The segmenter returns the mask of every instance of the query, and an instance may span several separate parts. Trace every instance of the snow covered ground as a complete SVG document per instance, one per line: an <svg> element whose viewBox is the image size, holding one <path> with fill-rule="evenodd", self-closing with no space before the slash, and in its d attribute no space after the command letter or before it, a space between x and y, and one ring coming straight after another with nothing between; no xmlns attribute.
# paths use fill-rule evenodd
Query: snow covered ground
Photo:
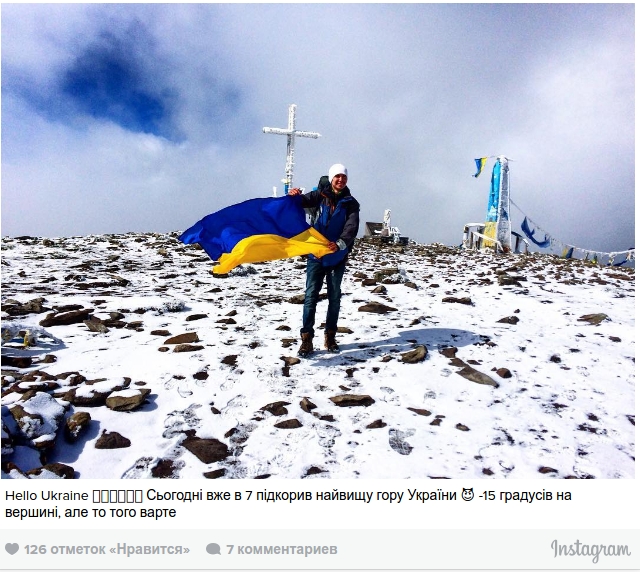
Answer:
<svg viewBox="0 0 640 572"><path fill-rule="evenodd" d="M2 478L11 478L405 478L481 478L492 479L635 478L635 270L602 267L540 255L498 256L441 246L410 244L401 249L359 240L344 279L338 355L323 351L321 329L327 301L318 304L316 353L307 359L297 359L306 263L299 258L240 267L224 278L210 274L211 262L199 248L180 244L176 234L125 234L47 239L24 237L2 239Z"/></svg>

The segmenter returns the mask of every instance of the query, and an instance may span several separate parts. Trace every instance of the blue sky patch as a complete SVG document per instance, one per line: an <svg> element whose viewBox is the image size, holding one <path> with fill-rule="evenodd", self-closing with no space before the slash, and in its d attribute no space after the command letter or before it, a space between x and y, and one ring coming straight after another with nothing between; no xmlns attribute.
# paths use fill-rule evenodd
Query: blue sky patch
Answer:
<svg viewBox="0 0 640 572"><path fill-rule="evenodd" d="M93 117L112 121L129 130L166 136L168 115L167 105L160 93L154 90L144 75L143 67L135 60L135 50L111 36L101 43L88 48L85 52L78 56L73 64L61 77L61 92L72 101L76 109Z"/></svg>

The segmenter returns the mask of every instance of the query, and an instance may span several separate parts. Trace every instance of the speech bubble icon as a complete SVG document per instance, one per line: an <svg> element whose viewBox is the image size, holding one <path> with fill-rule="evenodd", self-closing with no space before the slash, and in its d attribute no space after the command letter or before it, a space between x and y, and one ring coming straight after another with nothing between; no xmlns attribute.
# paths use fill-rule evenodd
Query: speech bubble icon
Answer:
<svg viewBox="0 0 640 572"><path fill-rule="evenodd" d="M8 543L5 545L5 549L10 555L14 555L19 549L19 545L16 543Z"/></svg>
<svg viewBox="0 0 640 572"><path fill-rule="evenodd" d="M215 543L211 543L207 545L206 550L209 554L216 555L221 555L220 547L219 544Z"/></svg>

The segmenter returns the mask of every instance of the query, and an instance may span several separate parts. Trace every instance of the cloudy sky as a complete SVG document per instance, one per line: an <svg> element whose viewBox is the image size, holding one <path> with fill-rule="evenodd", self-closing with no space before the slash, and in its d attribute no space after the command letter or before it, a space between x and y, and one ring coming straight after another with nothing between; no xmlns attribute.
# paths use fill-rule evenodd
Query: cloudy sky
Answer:
<svg viewBox="0 0 640 572"><path fill-rule="evenodd" d="M297 139L294 184L311 189L335 161L349 166L349 186L362 205L361 221L382 221L385 208L402 234L424 243L460 244L463 224L485 220L492 161L478 179L473 178L476 157L504 154L511 159L511 197L527 216L560 241L592 250L619 251L634 245L634 4L31 4L2 5L2 235L65 236L104 233L183 230L210 212L255 196L270 196L284 175L286 137L262 134L262 126L286 127L288 104L298 104L297 129L322 133L321 139ZM519 227L522 215L513 209L514 226Z"/></svg>

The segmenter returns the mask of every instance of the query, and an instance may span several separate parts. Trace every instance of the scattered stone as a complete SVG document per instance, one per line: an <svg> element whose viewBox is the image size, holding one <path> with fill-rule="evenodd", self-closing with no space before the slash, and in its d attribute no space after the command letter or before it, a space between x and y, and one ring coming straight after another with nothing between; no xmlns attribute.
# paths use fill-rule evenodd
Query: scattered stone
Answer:
<svg viewBox="0 0 640 572"><path fill-rule="evenodd" d="M307 398L305 396L300 402L300 406L302 410L308 413L310 413L312 410L317 408L318 407Z"/></svg>
<svg viewBox="0 0 640 572"><path fill-rule="evenodd" d="M84 309L61 313L50 313L38 324L43 327L49 327L63 325L67 325L83 323L84 321L89 319L90 315L93 311L93 309Z"/></svg>
<svg viewBox="0 0 640 572"><path fill-rule="evenodd" d="M609 336L610 341L615 342L617 343L622 341L620 337L614 336Z"/></svg>
<svg viewBox="0 0 640 572"><path fill-rule="evenodd" d="M120 391L128 387L130 382L125 379L121 381L109 380L103 380L85 381L81 384L71 388L61 398L76 406L89 407L96 407L105 405L107 397L114 391Z"/></svg>
<svg viewBox="0 0 640 572"><path fill-rule="evenodd" d="M275 416L287 415L288 411L285 406L290 404L290 402L282 401L278 401L264 406L259 410L268 412Z"/></svg>
<svg viewBox="0 0 640 572"><path fill-rule="evenodd" d="M131 441L117 432L107 433L106 428L98 439L95 444L95 449L110 449L127 448L131 446Z"/></svg>
<svg viewBox="0 0 640 572"><path fill-rule="evenodd" d="M192 453L203 463L208 464L221 461L227 458L231 454L227 445L215 439L205 439L194 436L190 436L182 442L182 446Z"/></svg>
<svg viewBox="0 0 640 572"><path fill-rule="evenodd" d="M542 466L537 471L542 474L558 473L558 470L550 467Z"/></svg>
<svg viewBox="0 0 640 572"><path fill-rule="evenodd" d="M604 321L610 319L607 314L601 313L594 314L590 314L581 316L577 321L584 321L590 324L594 325L598 325Z"/></svg>
<svg viewBox="0 0 640 572"><path fill-rule="evenodd" d="M236 355L231 355L224 357L221 361L223 364L228 365L234 367L237 365L237 360L238 356Z"/></svg>
<svg viewBox="0 0 640 572"><path fill-rule="evenodd" d="M391 277L395 277L393 276L399 275L399 269L396 267L392 267L390 268L384 268L379 270L374 273L374 278L379 282L386 278Z"/></svg>
<svg viewBox="0 0 640 572"><path fill-rule="evenodd" d="M91 332L100 333L107 333L110 331L105 324L99 319L94 316L90 316L92 317L88 320L84 320L83 322Z"/></svg>
<svg viewBox="0 0 640 572"><path fill-rule="evenodd" d="M291 420L286 420L275 424L274 427L281 429L294 429L299 428L303 426L301 422L297 419L289 419Z"/></svg>
<svg viewBox="0 0 640 572"><path fill-rule="evenodd" d="M513 277L506 274L498 275L497 281L500 286L522 286L520 281L525 281L527 278L519 277Z"/></svg>
<svg viewBox="0 0 640 572"><path fill-rule="evenodd" d="M168 345L181 344L189 344L194 343L200 341L196 332L188 332L183 334L177 335L165 340L164 344Z"/></svg>
<svg viewBox="0 0 640 572"><path fill-rule="evenodd" d="M130 411L139 407L143 404L147 396L151 393L151 389L144 388L142 389L128 389L111 393L106 400L106 406L110 409L116 411Z"/></svg>
<svg viewBox="0 0 640 572"><path fill-rule="evenodd" d="M448 348L443 348L439 350L439 353L444 356L448 358L454 358L458 352L458 348L456 347L446 347Z"/></svg>
<svg viewBox="0 0 640 572"><path fill-rule="evenodd" d="M332 397L329 399L336 405L342 407L347 407L362 406L367 407L376 402L368 395L361 395L345 394Z"/></svg>
<svg viewBox="0 0 640 572"><path fill-rule="evenodd" d="M173 460L164 458L159 460L157 464L151 469L151 473L152 477L157 478L179 478L178 471L180 467L179 465L175 464Z"/></svg>
<svg viewBox="0 0 640 572"><path fill-rule="evenodd" d="M423 345L418 345L416 348L408 352L401 354L402 362L407 363L413 364L418 363L424 360L427 356L428 352L427 348Z"/></svg>
<svg viewBox="0 0 640 572"><path fill-rule="evenodd" d="M466 305L473 305L471 298L467 297L455 298L457 297L446 297L442 299L443 304L444 303L458 303Z"/></svg>
<svg viewBox="0 0 640 572"><path fill-rule="evenodd" d="M465 365L462 369L455 373L471 381L480 384L487 385L498 388L499 384L489 376L475 369L468 365Z"/></svg>
<svg viewBox="0 0 640 572"><path fill-rule="evenodd" d="M60 463L50 463L38 468L31 469L25 473L29 478L50 478L71 479L75 479L75 471L71 466Z"/></svg>
<svg viewBox="0 0 640 572"><path fill-rule="evenodd" d="M77 441L82 433L88 428L91 420L91 415L87 412L76 412L66 420L65 427L65 437L67 441L73 443Z"/></svg>
<svg viewBox="0 0 640 572"><path fill-rule="evenodd" d="M208 317L208 315L206 314L194 314L186 317L186 321L194 321L204 319Z"/></svg>
<svg viewBox="0 0 640 572"><path fill-rule="evenodd" d="M419 415L424 416L429 416L433 413L425 409L421 409L417 408L407 407L407 409Z"/></svg>
<svg viewBox="0 0 640 572"><path fill-rule="evenodd" d="M358 311L365 312L381 314L386 314L390 312L394 312L398 309L388 306L387 306L378 302L370 302L365 305L358 308Z"/></svg>
<svg viewBox="0 0 640 572"><path fill-rule="evenodd" d="M215 479L223 477L226 475L226 469L222 468L223 469L219 469L203 473L203 476L208 479Z"/></svg>
<svg viewBox="0 0 640 572"><path fill-rule="evenodd" d="M288 366L292 366L301 363L301 361L299 358L286 356L281 356L280 360L284 361L285 365Z"/></svg>
<svg viewBox="0 0 640 572"><path fill-rule="evenodd" d="M377 419L365 427L368 429L374 429L383 428L387 426L385 422L380 419Z"/></svg>
<svg viewBox="0 0 640 572"><path fill-rule="evenodd" d="M454 427L457 429L464 432L468 432L470 430L466 425L459 423Z"/></svg>
<svg viewBox="0 0 640 572"><path fill-rule="evenodd" d="M561 357L557 354L555 354L551 356L549 361L553 362L554 363L561 363L562 361Z"/></svg>
<svg viewBox="0 0 640 572"><path fill-rule="evenodd" d="M16 422L21 433L38 449L51 449L55 444L56 433L65 413L65 407L61 406L49 393L32 391L24 394L20 402L8 407L9 411Z"/></svg>
<svg viewBox="0 0 640 572"><path fill-rule="evenodd" d="M171 334L169 330L154 330L150 332L151 335L158 336L167 337L165 336L170 336Z"/></svg>
<svg viewBox="0 0 640 572"><path fill-rule="evenodd" d="M512 374L509 369L505 368L500 368L496 370L497 375L498 375L502 378L506 379L507 378L511 378Z"/></svg>
<svg viewBox="0 0 640 572"><path fill-rule="evenodd" d="M11 316L17 316L26 315L32 313L43 313L49 310L43 306L44 298L39 297L22 304L14 300L11 305L9 300L5 301L2 306L4 311ZM76 309L82 308L80 306Z"/></svg>
<svg viewBox="0 0 640 572"><path fill-rule="evenodd" d="M29 367L32 365L33 361L31 357L14 357L2 355L1 358L1 366L15 367L19 369L24 369Z"/></svg>
<svg viewBox="0 0 640 572"><path fill-rule="evenodd" d="M176 353L192 352L197 351L204 349L204 346L200 345L196 345L185 343L180 343L182 344L177 344L174 348L173 352Z"/></svg>
<svg viewBox="0 0 640 572"><path fill-rule="evenodd" d="M306 471L305 476L310 476L327 472L326 470L320 468L315 466L312 466Z"/></svg>
<svg viewBox="0 0 640 572"><path fill-rule="evenodd" d="M519 322L519 318L516 316L510 316L501 319L496 322L499 323L505 323L513 325L517 324Z"/></svg>

